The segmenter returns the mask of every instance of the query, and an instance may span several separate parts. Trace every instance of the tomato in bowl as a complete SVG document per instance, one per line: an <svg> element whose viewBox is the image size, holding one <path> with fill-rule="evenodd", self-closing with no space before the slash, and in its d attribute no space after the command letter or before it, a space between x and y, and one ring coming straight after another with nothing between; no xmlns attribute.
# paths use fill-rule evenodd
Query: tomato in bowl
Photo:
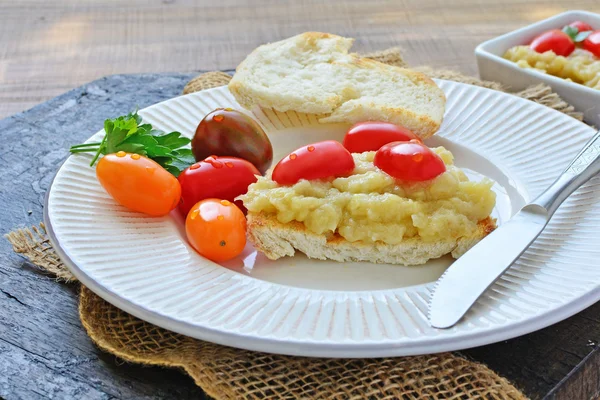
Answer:
<svg viewBox="0 0 600 400"><path fill-rule="evenodd" d="M600 15L585 11L568 11L489 40L478 45L475 51L480 77L484 80L499 82L512 91L519 91L540 83L544 83L551 87L553 91L577 110L583 112L585 121L600 127L600 91L565 79L550 75L532 68L522 68L514 62L503 57L507 50L515 46L528 45L537 37L545 32L555 29L560 29L577 21L583 22L596 29L600 29ZM583 46L583 42L579 48L575 49L574 53L578 53Z"/></svg>

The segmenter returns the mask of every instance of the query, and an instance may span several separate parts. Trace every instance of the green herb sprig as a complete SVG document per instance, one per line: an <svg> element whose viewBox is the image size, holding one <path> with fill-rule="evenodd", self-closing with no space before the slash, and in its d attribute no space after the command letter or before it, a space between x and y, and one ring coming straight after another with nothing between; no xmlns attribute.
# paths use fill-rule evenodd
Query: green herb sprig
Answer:
<svg viewBox="0 0 600 400"><path fill-rule="evenodd" d="M592 32L591 30L587 31L579 32L578 28L567 25L567 26L563 27L562 31L569 35L574 42L577 43L583 42Z"/></svg>
<svg viewBox="0 0 600 400"><path fill-rule="evenodd" d="M104 125L105 135L101 142L75 145L70 148L70 153L95 153L90 165L94 165L100 155L115 153L119 151L139 154L154 160L172 174L177 177L180 172L195 162L191 149L183 147L190 143L190 139L181 136L181 132L173 132L167 133L153 128L151 124L142 124L142 119L136 112L113 119L106 119Z"/></svg>

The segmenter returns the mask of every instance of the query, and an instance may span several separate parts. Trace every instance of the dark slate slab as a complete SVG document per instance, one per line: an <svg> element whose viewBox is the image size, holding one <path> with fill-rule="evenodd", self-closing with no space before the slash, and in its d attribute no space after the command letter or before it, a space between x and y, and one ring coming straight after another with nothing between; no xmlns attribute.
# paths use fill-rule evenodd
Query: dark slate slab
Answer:
<svg viewBox="0 0 600 400"><path fill-rule="evenodd" d="M128 364L98 350L91 342L80 323L77 312L77 294L75 285L60 285L15 254L6 240L0 240L0 398L14 399L72 398L83 399L180 399L203 398L202 393L186 375L176 370ZM35 225L41 221L44 195L57 168L67 156L69 146L82 141L101 128L104 120L178 95L187 81L196 74L142 74L110 76L90 83L24 112L0 121L0 233L4 234L15 228ZM533 398L545 397L570 399L587 398L597 395L600 387L599 366L600 304L596 304L574 317L538 332L511 341L464 351L466 356L486 363L496 371L509 379Z"/></svg>
<svg viewBox="0 0 600 400"><path fill-rule="evenodd" d="M151 368L125 363L97 349L87 336L78 318L76 285L59 285L13 253L8 242L2 238L0 242L0 398L13 399L196 399L204 397L202 392L188 376L176 370L156 367ZM24 112L0 121L0 231L2 235L15 228L39 224L42 219L42 206L46 190L57 168L67 156L69 146L86 139L102 127L104 119L127 113L137 107L142 108L180 94L186 82L196 74L171 74L167 75L121 75L108 77L92 82Z"/></svg>

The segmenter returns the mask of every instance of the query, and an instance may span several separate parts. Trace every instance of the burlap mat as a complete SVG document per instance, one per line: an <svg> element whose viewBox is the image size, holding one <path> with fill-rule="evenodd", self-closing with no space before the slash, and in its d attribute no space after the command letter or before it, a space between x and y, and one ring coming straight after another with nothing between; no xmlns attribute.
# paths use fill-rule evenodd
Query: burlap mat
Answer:
<svg viewBox="0 0 600 400"><path fill-rule="evenodd" d="M524 395L508 381L481 364L450 353L412 357L377 359L322 359L282 356L241 350L196 340L158 327L134 317L109 304L81 285L79 313L83 325L92 339L99 347L128 361L139 363L183 368L208 395L216 399L396 399L404 398L455 399L526 399ZM20 253L38 267L52 274L61 281L71 282L76 280L62 263L48 241L43 224L38 228L15 230L6 236L13 246L15 252ZM522 97L548 106L581 120L582 116L544 85L539 85L515 94ZM185 86L184 94L227 84L231 77L223 72L209 72L196 77ZM454 72L423 67L418 69L433 77L452 80L486 87L497 90L504 90L498 83L486 82ZM367 55L371 58L394 65L405 65L397 48Z"/></svg>

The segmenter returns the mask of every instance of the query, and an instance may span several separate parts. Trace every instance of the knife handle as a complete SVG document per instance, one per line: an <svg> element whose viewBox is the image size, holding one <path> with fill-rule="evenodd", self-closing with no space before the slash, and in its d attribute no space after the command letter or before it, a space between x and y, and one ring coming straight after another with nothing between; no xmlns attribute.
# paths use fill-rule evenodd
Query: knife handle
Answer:
<svg viewBox="0 0 600 400"><path fill-rule="evenodd" d="M548 213L548 218L553 215L556 210L564 200L578 188L594 176L600 172L600 129L589 142L587 142L585 146L553 184L535 199L530 203L543 207Z"/></svg>

